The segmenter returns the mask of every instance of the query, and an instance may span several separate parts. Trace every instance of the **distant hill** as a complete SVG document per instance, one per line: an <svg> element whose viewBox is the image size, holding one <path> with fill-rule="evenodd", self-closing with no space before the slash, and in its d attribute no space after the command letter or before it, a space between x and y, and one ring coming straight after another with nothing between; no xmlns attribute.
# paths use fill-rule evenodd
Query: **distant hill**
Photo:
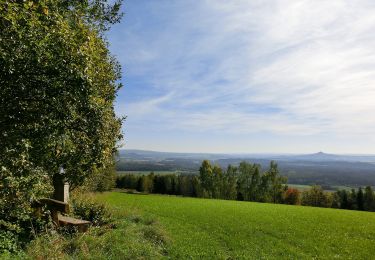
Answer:
<svg viewBox="0 0 375 260"><path fill-rule="evenodd" d="M265 170L272 160L277 162L282 174L288 176L289 183L300 184L318 184L324 186L349 186L353 187L370 185L375 186L375 155L343 155L329 154L322 152L311 154L225 154L203 153L178 153L136 150L120 150L118 155L117 170L122 171L178 171L193 174L197 174L202 161L206 159L210 160L214 163L226 168L229 164L238 165L241 161L245 161L260 164Z"/></svg>
<svg viewBox="0 0 375 260"><path fill-rule="evenodd" d="M304 155L300 155L290 156L287 158L292 159L298 160L317 161L340 161L361 162L371 162L375 163L375 155L341 155L331 154L320 152L317 153Z"/></svg>
<svg viewBox="0 0 375 260"><path fill-rule="evenodd" d="M119 156L120 158L131 159L154 160L173 159L177 158L184 159L203 159L201 158L213 159L226 158L230 155L222 154L199 153L184 153L162 152L157 151L137 150L130 150L120 149L119 152Z"/></svg>
<svg viewBox="0 0 375 260"><path fill-rule="evenodd" d="M165 152L129 149L119 149L119 158L131 160L154 160L177 159L198 159L202 160L204 159L213 160L235 158L239 158L264 159L281 161L286 160L294 160L317 161L335 161L358 162L362 162L375 163L375 155L344 155L330 154L322 152L311 154L241 154L207 153L183 153Z"/></svg>

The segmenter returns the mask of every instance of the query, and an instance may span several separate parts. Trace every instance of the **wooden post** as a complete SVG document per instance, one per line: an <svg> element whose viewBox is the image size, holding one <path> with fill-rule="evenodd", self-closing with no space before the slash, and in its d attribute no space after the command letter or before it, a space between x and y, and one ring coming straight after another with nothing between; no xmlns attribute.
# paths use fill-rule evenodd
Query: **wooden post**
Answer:
<svg viewBox="0 0 375 260"><path fill-rule="evenodd" d="M59 173L54 174L53 178L53 182L54 190L53 199L67 203L68 203L69 197L69 183L65 182L64 173L64 171L62 167L61 166Z"/></svg>
<svg viewBox="0 0 375 260"><path fill-rule="evenodd" d="M53 184L54 188L53 199L60 201L64 201L64 179L62 175L58 173L53 175Z"/></svg>
<svg viewBox="0 0 375 260"><path fill-rule="evenodd" d="M64 184L64 198L63 202L68 203L69 203L69 184L70 183L66 182Z"/></svg>

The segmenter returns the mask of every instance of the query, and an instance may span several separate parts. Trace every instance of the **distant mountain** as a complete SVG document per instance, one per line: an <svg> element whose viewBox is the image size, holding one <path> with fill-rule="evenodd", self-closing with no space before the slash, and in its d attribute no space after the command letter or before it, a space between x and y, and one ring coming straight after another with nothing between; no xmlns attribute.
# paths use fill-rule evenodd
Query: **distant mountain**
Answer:
<svg viewBox="0 0 375 260"><path fill-rule="evenodd" d="M321 162L328 161L335 161L356 162L371 162L375 163L375 155L342 155L330 154L322 152L318 152L318 153L303 155L299 155L288 157L288 159L300 160L313 161L323 161Z"/></svg>
<svg viewBox="0 0 375 260"><path fill-rule="evenodd" d="M177 159L175 158L184 159L202 159L202 158L211 160L230 157L232 156L226 154L196 153L184 153L164 152L154 151L140 150L132 149L128 150L124 149L120 149L119 152L119 156L120 158L129 159L136 159L145 160L149 159L154 160Z"/></svg>
<svg viewBox="0 0 375 260"><path fill-rule="evenodd" d="M276 161L282 174L288 177L289 183L300 184L318 184L326 187L331 186L348 186L353 187L370 185L375 186L375 155L342 155L330 154L322 152L311 154L290 155L286 154L231 154L197 153L177 153L139 150L124 150L119 151L116 168L120 171L164 171L179 172L187 174L197 174L199 170L202 160L207 159L213 163L219 165L225 169L229 164L236 166L242 161L259 164L263 169L267 169L271 161Z"/></svg>
<svg viewBox="0 0 375 260"><path fill-rule="evenodd" d="M362 162L375 163L375 155L342 155L332 154L321 152L316 153L312 154L297 154L293 155L281 154L226 154L204 153L183 153L165 152L153 151L130 149L119 149L119 157L123 159L134 160L157 160L155 161L170 159L192 159L201 160L206 159L210 160L229 159L261 159L281 161L299 160L306 161L312 161L316 162L321 161L335 161L358 162Z"/></svg>

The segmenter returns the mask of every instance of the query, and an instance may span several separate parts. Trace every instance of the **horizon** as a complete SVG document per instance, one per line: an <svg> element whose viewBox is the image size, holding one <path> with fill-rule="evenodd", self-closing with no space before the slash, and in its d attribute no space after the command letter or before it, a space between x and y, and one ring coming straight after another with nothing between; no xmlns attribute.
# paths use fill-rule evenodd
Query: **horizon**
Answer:
<svg viewBox="0 0 375 260"><path fill-rule="evenodd" d="M365 0L354 3L350 1L278 1L262 2L180 1L171 3L166 1L125 1L123 8L125 14L122 24L114 25L108 36L111 52L117 57L123 68L123 87L118 94L115 113L128 116L123 127L126 149L160 150L175 152L218 153L312 153L323 150L333 154L375 154L375 121L372 115L375 110L375 65L374 61L375 45L375 35L371 33L375 25L375 3Z"/></svg>
<svg viewBox="0 0 375 260"><path fill-rule="evenodd" d="M345 156L375 156L375 154L364 154L342 153L330 153L322 151L309 153L275 153L271 152L259 153L242 153L220 152L174 152L172 151L154 150L136 149L128 148L119 148L118 150L132 151L143 152L165 153L186 154L202 154L223 155L274 155L288 155L292 156L309 155L317 155L321 154L324 155Z"/></svg>

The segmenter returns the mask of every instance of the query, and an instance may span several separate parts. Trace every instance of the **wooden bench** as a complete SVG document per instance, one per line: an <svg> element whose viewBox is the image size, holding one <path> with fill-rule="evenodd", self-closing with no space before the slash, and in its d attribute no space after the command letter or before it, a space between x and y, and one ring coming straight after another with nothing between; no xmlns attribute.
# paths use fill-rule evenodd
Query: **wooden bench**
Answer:
<svg viewBox="0 0 375 260"><path fill-rule="evenodd" d="M46 205L47 208L51 213L52 220L56 226L60 227L61 226L72 227L76 228L79 232L86 232L88 229L91 223L92 222L62 215L61 213L66 214L68 214L70 210L69 208L69 204L68 203L57 200L46 198L44 198L34 203L34 207L40 210L42 206Z"/></svg>
<svg viewBox="0 0 375 260"><path fill-rule="evenodd" d="M72 227L76 228L79 232L86 232L88 229L91 223L91 222L84 220L74 218L66 216L64 216L60 214L58 214L58 220L59 226L65 226Z"/></svg>
<svg viewBox="0 0 375 260"><path fill-rule="evenodd" d="M62 215L69 213L69 206L68 202L69 198L69 183L65 181L64 174L65 176L65 170L61 166L58 173L54 174L52 179L54 188L53 199L48 198L44 198L34 203L33 207L37 209L39 216L41 212L41 208L46 204L47 208L51 213L52 220L56 226L62 226L75 227L79 232L83 232L87 231L91 223L91 222Z"/></svg>
<svg viewBox="0 0 375 260"><path fill-rule="evenodd" d="M54 188L53 197L55 199L41 199L35 202L33 206L36 210L38 215L40 215L42 207L46 205L48 210L50 211L53 223L57 226L68 226L77 228L78 231L83 232L87 231L91 223L90 221L82 220L62 215L69 213L69 206L68 202L69 198L69 183L66 182L64 176L65 170L60 166L60 172L54 175L52 179Z"/></svg>

